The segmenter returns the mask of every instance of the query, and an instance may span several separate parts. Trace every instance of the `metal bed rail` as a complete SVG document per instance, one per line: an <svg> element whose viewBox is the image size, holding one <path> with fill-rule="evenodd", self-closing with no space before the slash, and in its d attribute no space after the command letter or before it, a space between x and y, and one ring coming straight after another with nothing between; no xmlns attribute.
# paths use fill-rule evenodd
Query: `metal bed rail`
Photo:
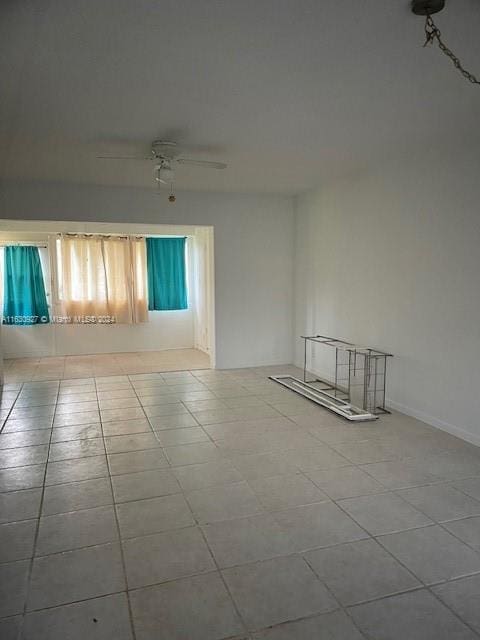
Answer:
<svg viewBox="0 0 480 640"><path fill-rule="evenodd" d="M385 406L386 390L387 361L393 354L374 348L357 344L338 338L318 334L310 336L300 336L304 341L304 354L303 381L291 376L271 376L272 379L311 400L351 420L373 420L383 413L389 413ZM313 373L313 378L307 374L315 368L309 367L308 356L308 348L309 344L312 348L323 347L334 350L335 359L331 376L321 377Z"/></svg>

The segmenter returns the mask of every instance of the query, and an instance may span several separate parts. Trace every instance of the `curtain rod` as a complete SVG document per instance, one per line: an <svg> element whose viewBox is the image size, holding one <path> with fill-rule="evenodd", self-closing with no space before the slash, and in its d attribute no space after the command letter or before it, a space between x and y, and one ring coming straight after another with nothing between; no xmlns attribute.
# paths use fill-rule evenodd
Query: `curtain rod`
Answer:
<svg viewBox="0 0 480 640"><path fill-rule="evenodd" d="M159 237L163 238L167 238L172 237L179 238L188 237L184 235L172 234L164 235L166 234L149 234L143 235L131 234L127 235L115 234L89 233L58 233L56 237L80 237L89 238L97 236L108 238L130 239L131 238L137 239L154 238Z"/></svg>
<svg viewBox="0 0 480 640"><path fill-rule="evenodd" d="M45 244L36 243L32 242L26 242L19 241L15 242L0 242L0 247L17 246L31 246L41 248L47 248L49 247Z"/></svg>
<svg viewBox="0 0 480 640"><path fill-rule="evenodd" d="M58 233L57 236L60 237L80 237L87 238L100 237L109 238L128 239L132 238L137 239L142 239L146 236L141 236L133 234L126 235L124 234L113 234L91 233Z"/></svg>

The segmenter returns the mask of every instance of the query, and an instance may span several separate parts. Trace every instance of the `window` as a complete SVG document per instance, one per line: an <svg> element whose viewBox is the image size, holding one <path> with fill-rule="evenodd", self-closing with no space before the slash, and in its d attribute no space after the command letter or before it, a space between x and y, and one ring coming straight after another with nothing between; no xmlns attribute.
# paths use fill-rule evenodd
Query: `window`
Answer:
<svg viewBox="0 0 480 640"><path fill-rule="evenodd" d="M34 246L8 246L4 248L3 273L3 324L28 325L46 323L50 321L43 274L38 247Z"/></svg>
<svg viewBox="0 0 480 640"><path fill-rule="evenodd" d="M148 310L179 310L188 308L186 277L186 238L146 238L148 283Z"/></svg>
<svg viewBox="0 0 480 640"><path fill-rule="evenodd" d="M57 300L60 314L64 317L66 322L102 322L133 323L147 321L145 240L141 238L114 236L88 235L83 236L66 234L56 238L56 266Z"/></svg>

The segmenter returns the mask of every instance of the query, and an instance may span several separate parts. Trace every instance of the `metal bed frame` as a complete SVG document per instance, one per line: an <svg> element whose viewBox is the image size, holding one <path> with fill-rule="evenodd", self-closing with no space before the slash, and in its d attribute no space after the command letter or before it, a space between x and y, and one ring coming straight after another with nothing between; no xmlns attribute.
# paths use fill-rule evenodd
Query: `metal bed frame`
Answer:
<svg viewBox="0 0 480 640"><path fill-rule="evenodd" d="M271 376L272 379L288 388L350 420L356 421L375 420L380 414L389 413L385 406L387 359L394 355L374 348L357 345L341 339L320 335L301 336L304 341L304 357L303 380L286 375ZM308 350L309 344L312 348L318 345L335 350L334 374L330 380L314 376L309 381Z"/></svg>

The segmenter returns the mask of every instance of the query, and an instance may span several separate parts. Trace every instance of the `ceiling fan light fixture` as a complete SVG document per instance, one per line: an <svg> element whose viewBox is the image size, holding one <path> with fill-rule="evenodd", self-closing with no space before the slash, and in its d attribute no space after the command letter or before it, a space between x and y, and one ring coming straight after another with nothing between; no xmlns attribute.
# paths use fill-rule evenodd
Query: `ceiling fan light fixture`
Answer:
<svg viewBox="0 0 480 640"><path fill-rule="evenodd" d="M171 166L170 162L163 161L159 164L155 166L155 180L162 183L167 184L174 182L175 178L175 173Z"/></svg>

